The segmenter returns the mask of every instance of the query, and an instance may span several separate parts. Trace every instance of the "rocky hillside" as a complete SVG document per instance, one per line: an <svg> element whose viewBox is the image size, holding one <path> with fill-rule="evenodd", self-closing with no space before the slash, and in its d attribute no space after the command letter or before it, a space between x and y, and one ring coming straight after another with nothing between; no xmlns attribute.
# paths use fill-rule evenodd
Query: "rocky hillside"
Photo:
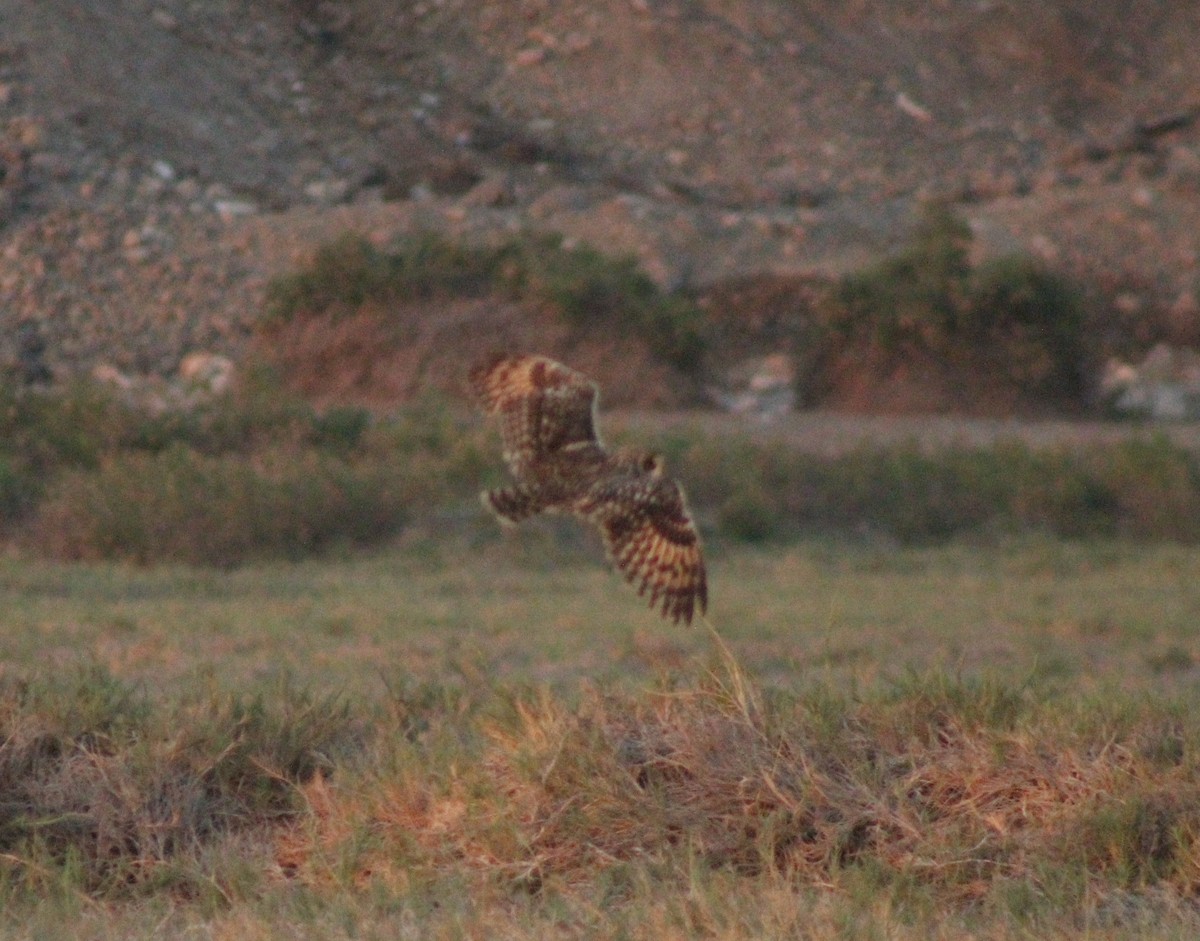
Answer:
<svg viewBox="0 0 1200 941"><path fill-rule="evenodd" d="M663 286L719 290L725 283L837 274L877 257L905 239L923 202L946 199L971 223L980 252L1025 250L1080 280L1090 293L1098 345L1116 352L1200 340L1200 71L1200 7L1163 0L1057 0L1033 6L998 2L601 0L575 3L377 0L0 0L0 362L30 377L67 375L105 362L127 371L170 374L190 350L239 353L260 310L265 284L341 230L362 231L380 245L420 228L479 236L522 229L554 230L611 250L632 251Z"/></svg>

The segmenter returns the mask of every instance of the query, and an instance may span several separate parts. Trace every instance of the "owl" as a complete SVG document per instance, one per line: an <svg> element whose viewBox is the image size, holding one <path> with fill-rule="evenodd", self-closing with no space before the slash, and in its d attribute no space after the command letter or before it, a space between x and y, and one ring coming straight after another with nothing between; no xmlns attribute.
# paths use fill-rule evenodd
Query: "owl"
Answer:
<svg viewBox="0 0 1200 941"><path fill-rule="evenodd" d="M598 527L610 560L664 618L690 624L697 608L703 614L708 606L706 573L698 534L679 485L665 474L660 455L606 450L596 434L596 414L599 392L597 385L580 373L542 355L497 355L478 363L469 373L470 385L486 415L499 417L504 459L516 480L512 486L485 491L480 499L504 524L513 525L539 512L568 512Z"/></svg>

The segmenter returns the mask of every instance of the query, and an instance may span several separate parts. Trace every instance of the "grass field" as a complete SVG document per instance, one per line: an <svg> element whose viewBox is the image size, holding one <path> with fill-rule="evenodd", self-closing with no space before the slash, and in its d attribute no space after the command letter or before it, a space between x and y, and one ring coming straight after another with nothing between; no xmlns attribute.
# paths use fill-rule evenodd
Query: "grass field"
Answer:
<svg viewBox="0 0 1200 941"><path fill-rule="evenodd" d="M713 633L662 624L600 562L597 548L570 526L544 525L506 536L451 523L438 534L411 532L387 550L316 562L252 564L234 571L112 564L60 565L14 557L0 562L4 656L0 701L0 923L4 937L417 938L588 937L637 938L1192 938L1200 927L1200 736L1195 727L1200 659L1200 548L1030 539L918 549L819 541L769 548L711 545Z"/></svg>

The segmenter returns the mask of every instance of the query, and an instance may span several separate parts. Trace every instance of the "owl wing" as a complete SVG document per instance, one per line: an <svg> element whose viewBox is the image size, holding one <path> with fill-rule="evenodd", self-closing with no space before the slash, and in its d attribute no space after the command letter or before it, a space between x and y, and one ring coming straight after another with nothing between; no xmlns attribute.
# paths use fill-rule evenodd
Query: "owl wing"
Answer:
<svg viewBox="0 0 1200 941"><path fill-rule="evenodd" d="M470 371L469 380L476 397L486 414L500 416L504 459L516 477L525 476L536 461L573 444L585 443L600 446L595 427L595 415L599 392L598 387L584 375L546 357L534 355L505 356L495 355L479 363Z"/></svg>
<svg viewBox="0 0 1200 941"><path fill-rule="evenodd" d="M591 499L584 515L600 529L610 558L627 580L637 588L640 595L650 594L650 607L659 607L663 616L675 622L691 623L696 608L703 614L707 607L707 584L705 567L698 534L678 484L669 479L644 478L626 481Z"/></svg>

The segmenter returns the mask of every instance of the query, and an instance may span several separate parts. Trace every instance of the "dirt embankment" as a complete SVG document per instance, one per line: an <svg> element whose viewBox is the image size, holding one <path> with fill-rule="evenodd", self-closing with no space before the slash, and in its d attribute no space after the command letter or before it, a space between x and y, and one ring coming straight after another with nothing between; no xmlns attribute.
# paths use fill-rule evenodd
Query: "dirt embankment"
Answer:
<svg viewBox="0 0 1200 941"><path fill-rule="evenodd" d="M169 374L189 350L240 354L258 316L266 283L341 230L361 231L381 245L422 227L475 238L522 229L558 231L612 251L633 252L661 285L716 292L763 277L793 279L800 297L807 278L845 272L903 241L922 201L946 199L971 223L980 253L1025 250L1077 278L1089 288L1097 348L1128 351L1160 339L1200 341L1200 77L1193 66L1200 35L1200 8L1158 0L1129 3L1058 0L1029 9L1001 4L704 2L623 0L545 5L404 0L136 1L115 5L97 0L0 1L0 362L31 374L67 375L106 362L125 370ZM751 289L741 315L760 317Z"/></svg>

